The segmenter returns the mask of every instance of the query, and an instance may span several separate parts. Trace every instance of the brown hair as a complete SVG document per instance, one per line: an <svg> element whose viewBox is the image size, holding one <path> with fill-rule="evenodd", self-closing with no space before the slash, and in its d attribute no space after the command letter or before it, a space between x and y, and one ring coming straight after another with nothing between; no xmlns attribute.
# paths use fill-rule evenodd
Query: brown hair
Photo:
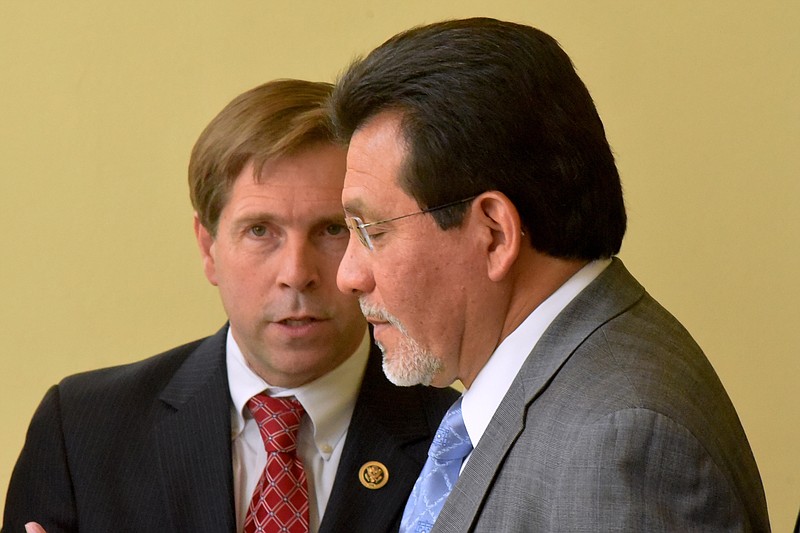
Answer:
<svg viewBox="0 0 800 533"><path fill-rule="evenodd" d="M258 179L265 163L274 158L295 153L317 142L333 142L332 130L325 106L332 89L332 84L290 79L281 79L268 82L243 93L230 102L205 128L192 149L188 170L188 179L192 204L201 222L211 235L215 235L220 215L235 180L250 161L254 164L255 175Z"/></svg>

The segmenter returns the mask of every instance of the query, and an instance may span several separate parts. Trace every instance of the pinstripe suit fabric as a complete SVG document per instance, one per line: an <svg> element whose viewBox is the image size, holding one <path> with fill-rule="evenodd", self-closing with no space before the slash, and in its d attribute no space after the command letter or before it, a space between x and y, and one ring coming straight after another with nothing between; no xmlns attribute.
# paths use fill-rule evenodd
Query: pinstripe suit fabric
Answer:
<svg viewBox="0 0 800 533"><path fill-rule="evenodd" d="M225 367L226 327L214 335L133 364L70 376L48 391L35 414L9 486L1 533L22 532L24 522L36 519L50 532L235 532L230 432L230 398ZM333 489L320 531L396 531L405 503L441 417L459 394L452 390L395 387L382 376L379 351L373 348L354 412ZM371 459L383 462L390 471L390 482L380 490L368 490L357 481L360 466Z"/></svg>

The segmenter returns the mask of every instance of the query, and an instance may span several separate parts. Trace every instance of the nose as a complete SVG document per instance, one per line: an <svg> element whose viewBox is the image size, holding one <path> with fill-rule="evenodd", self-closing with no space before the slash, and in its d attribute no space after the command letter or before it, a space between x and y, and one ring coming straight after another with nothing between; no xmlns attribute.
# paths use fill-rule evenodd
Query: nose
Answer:
<svg viewBox="0 0 800 533"><path fill-rule="evenodd" d="M307 291L319 286L321 282L320 277L320 258L318 253L306 238L300 237L296 238L288 238L282 247L280 257L280 264L276 281L280 286L290 288L300 292Z"/></svg>
<svg viewBox="0 0 800 533"><path fill-rule="evenodd" d="M360 243L355 235L351 232L347 247L338 268L337 277L337 285L340 291L346 294L359 294L370 293L374 288L374 280L370 265L369 251Z"/></svg>

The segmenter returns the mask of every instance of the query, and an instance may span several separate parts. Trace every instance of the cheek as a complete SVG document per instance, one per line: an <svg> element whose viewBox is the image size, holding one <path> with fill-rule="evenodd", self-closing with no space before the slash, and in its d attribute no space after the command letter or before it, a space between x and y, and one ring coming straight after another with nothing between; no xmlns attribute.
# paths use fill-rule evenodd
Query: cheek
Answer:
<svg viewBox="0 0 800 533"><path fill-rule="evenodd" d="M241 256L233 257L228 257L226 261L217 263L217 272L220 289L224 289L228 293L246 302L264 297L266 289L274 278L274 268L270 266L270 261L241 254Z"/></svg>
<svg viewBox="0 0 800 533"><path fill-rule="evenodd" d="M421 332L432 341L445 337L450 333L460 330L466 309L470 292L470 286L475 286L472 270L464 261L455 261L451 258L458 257L457 252L453 250L453 254L429 255L429 260L423 264L418 261L410 268L399 271L386 273L386 282L392 289L399 312L404 313L408 328Z"/></svg>
<svg viewBox="0 0 800 533"><path fill-rule="evenodd" d="M320 271L324 273L326 283L332 280L335 283L336 276L344 254L344 249L339 249L325 250L321 255L319 263Z"/></svg>
<svg viewBox="0 0 800 533"><path fill-rule="evenodd" d="M375 279L376 291L379 301L386 309L390 313L400 320L410 332L419 332L424 331L430 322L438 319L437 315L440 308L442 294L446 296L447 288L446 280L440 278L439 271L418 263L408 264L397 262L397 268L388 268L376 274Z"/></svg>

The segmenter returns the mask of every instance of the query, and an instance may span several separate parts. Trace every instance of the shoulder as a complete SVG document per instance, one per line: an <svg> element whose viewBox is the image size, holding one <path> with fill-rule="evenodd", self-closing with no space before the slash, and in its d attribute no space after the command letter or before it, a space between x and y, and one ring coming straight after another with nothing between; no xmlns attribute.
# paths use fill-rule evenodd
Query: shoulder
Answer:
<svg viewBox="0 0 800 533"><path fill-rule="evenodd" d="M226 329L224 328L212 336L193 341L133 363L89 371L66 377L47 393L58 405L65 423L71 420L85 420L93 416L103 417L108 411L108 406L127 406L130 416L146 416L146 406L152 405L159 396L173 381L177 376L208 375L213 372L224 371ZM129 408L136 405L136 409Z"/></svg>
<svg viewBox="0 0 800 533"><path fill-rule="evenodd" d="M131 363L83 372L66 377L58 385L58 389L62 398L71 398L84 396L88 398L98 394L139 394L161 389L176 371L186 360L206 339L201 339L176 347L156 355Z"/></svg>
<svg viewBox="0 0 800 533"><path fill-rule="evenodd" d="M134 363L89 371L67 377L48 390L33 416L28 433L41 441L60 439L68 450L114 448L120 440L137 439L146 434L162 414L166 404L163 398L168 391L179 392L190 389L191 382L204 383L212 379L221 383L225 371L224 336L217 335L188 343Z"/></svg>
<svg viewBox="0 0 800 533"><path fill-rule="evenodd" d="M745 530L748 522L753 526L765 518L757 502L763 502L763 493L757 476L740 480L705 442L679 421L656 411L638 408L616 411L583 427L568 450L565 465L555 483L555 500L552 517L555 523L572 523L588 507L599 510L598 522L622 529L636 524L644 529L659 529L661 524L671 521L684 521L687 529L737 525Z"/></svg>

